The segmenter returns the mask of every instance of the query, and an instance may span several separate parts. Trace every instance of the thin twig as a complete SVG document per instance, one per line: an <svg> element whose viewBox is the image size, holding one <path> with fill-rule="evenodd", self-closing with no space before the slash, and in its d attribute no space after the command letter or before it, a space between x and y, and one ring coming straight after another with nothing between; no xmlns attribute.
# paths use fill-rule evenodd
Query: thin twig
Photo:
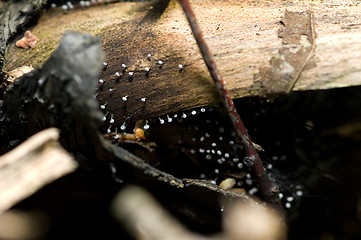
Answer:
<svg viewBox="0 0 361 240"><path fill-rule="evenodd" d="M190 5L189 0L179 0L185 14L191 27L192 31L208 69L215 84L217 92L218 92L227 111L231 121L237 133L237 135L242 145L246 152L246 156L244 159L245 164L249 166L254 176L258 183L260 190L263 195L265 200L273 205L278 209L282 209L279 198L277 186L273 183L262 164L261 160L254 146L238 113L237 112L232 99L225 85L221 75L217 68L212 56L202 34L194 13Z"/></svg>

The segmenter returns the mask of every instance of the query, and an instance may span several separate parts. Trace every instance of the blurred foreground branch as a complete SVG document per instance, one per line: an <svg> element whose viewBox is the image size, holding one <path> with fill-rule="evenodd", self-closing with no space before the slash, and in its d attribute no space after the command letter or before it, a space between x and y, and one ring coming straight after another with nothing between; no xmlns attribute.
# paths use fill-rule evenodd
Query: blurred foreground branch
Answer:
<svg viewBox="0 0 361 240"><path fill-rule="evenodd" d="M57 129L51 128L36 134L16 148L8 153L0 157L0 214L18 202L34 193L42 187L58 178L75 170L77 166L77 164L74 160L61 146L58 142L59 133Z"/></svg>
<svg viewBox="0 0 361 240"><path fill-rule="evenodd" d="M134 238L152 240L164 240L168 239L181 240L181 239L188 240L196 240L207 239L207 238L191 233L174 218L167 213L148 193L141 189L136 187L131 187L124 190L115 197L113 204L113 212L116 218L120 220L127 228Z"/></svg>
<svg viewBox="0 0 361 240"><path fill-rule="evenodd" d="M164 239L189 240L212 240L236 240L240 239L245 240L282 240L286 239L286 227L283 219L278 212L270 208L244 201L238 199L225 207L223 222L224 233L209 237L201 236L191 232L185 228L182 224L169 214L145 191L137 187L128 187L120 192L115 198L113 202L112 211L115 217L125 226L135 239L160 240Z"/></svg>

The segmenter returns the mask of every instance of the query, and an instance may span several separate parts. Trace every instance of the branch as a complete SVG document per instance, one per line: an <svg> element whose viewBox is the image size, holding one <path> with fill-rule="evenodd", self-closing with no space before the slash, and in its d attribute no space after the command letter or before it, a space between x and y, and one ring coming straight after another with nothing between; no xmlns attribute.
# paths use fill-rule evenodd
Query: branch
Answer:
<svg viewBox="0 0 361 240"><path fill-rule="evenodd" d="M237 135L247 155L244 159L245 164L249 167L258 183L261 192L266 200L277 208L282 209L278 194L278 189L274 184L268 175L254 146L236 109L220 73L217 68L209 49L204 39L194 13L191 8L189 0L179 0L180 3L187 18L204 60L215 84L217 91L221 98L225 108L227 109L229 117L237 133Z"/></svg>
<svg viewBox="0 0 361 240"><path fill-rule="evenodd" d="M187 230L184 226L163 209L153 197L141 188L132 186L134 187L129 187L123 190L117 195L113 201L112 211L114 215L121 223L125 225L130 233L137 239L160 240L172 239L181 240L205 240L209 238L200 236Z"/></svg>
<svg viewBox="0 0 361 240"><path fill-rule="evenodd" d="M74 160L61 146L58 142L59 133L57 129L52 128L43 131L33 136L16 148L8 153L0 157L0 213L1 213L23 199L31 195L45 185L75 170L77 166L77 164Z"/></svg>
<svg viewBox="0 0 361 240"><path fill-rule="evenodd" d="M140 187L133 186L129 186L119 192L113 200L112 207L112 213L123 226L126 226L128 231L137 239L160 240L164 239L189 240L226 240L233 239L252 240L267 239L282 240L286 239L286 227L283 219L278 212L273 209L249 202L238 200L225 204L225 211L223 215L223 232L218 233L213 236L203 236L190 231L165 210L149 193Z"/></svg>

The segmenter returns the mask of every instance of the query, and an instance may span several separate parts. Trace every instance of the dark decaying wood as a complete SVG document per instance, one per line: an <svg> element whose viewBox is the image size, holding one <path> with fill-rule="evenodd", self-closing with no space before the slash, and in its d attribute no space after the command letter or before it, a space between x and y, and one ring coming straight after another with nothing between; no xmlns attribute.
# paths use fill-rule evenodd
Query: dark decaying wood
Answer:
<svg viewBox="0 0 361 240"><path fill-rule="evenodd" d="M23 140L34 133L49 127L56 127L60 129L60 141L66 149L74 153L81 160L81 166L94 167L100 165L112 164L117 176L114 180L140 183L149 187L160 193L169 201L176 202L175 206L193 206L188 202L197 202L200 207L192 210L198 216L204 216L203 220L196 219L197 223L217 225L216 220L220 210L219 201L220 197L240 198L246 201L253 202L250 198L243 194L235 193L223 190L209 182L189 179L180 179L154 168L123 148L118 147L103 139L100 133L101 115L94 97L98 76L102 63L102 56L100 48L99 39L78 33L70 32L63 37L60 46L50 59L41 67L23 76L15 81L12 89L6 93L2 109L1 145L3 146L15 140Z"/></svg>

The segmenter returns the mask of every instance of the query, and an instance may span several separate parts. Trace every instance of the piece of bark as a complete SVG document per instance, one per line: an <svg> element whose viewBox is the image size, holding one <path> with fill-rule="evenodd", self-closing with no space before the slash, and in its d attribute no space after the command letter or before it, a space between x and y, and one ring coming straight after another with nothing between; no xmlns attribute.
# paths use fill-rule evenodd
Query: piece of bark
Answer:
<svg viewBox="0 0 361 240"><path fill-rule="evenodd" d="M306 65L309 64L315 48L315 35L313 18L313 14L311 11L299 12L291 12L286 10L285 14L281 21L282 26L279 28L278 35L282 40L282 46L279 50L279 54L272 57L270 61L271 66L261 67L259 69L259 73L255 75L255 82L254 86L260 93L260 95L268 96L269 95L278 95L290 92L296 83L305 68Z"/></svg>
<svg viewBox="0 0 361 240"><path fill-rule="evenodd" d="M15 80L16 79L27 73L28 73L34 69L32 66L22 66L9 72L4 71L3 73L5 76L3 81L0 85L0 97L1 101L4 97L4 94L7 90L12 85Z"/></svg>
<svg viewBox="0 0 361 240"><path fill-rule="evenodd" d="M101 87L97 98L102 103L108 102L107 111L113 113L116 123L121 125L124 121L124 116L132 115L132 120L146 119L169 113L219 102L214 87L180 7L175 1L157 1L132 3L124 2L85 9L70 11L65 15L60 11L49 11L39 19L38 25L34 27L33 32L40 37L43 45L38 47L25 56L19 57L18 50L13 45L9 46L7 60L7 70L13 69L20 65L31 64L35 67L45 61L44 56L49 56L59 40L64 29L84 30L101 36L108 66L99 77L106 82ZM312 3L296 1L205 1L193 1L194 10L199 20L203 32L233 98L264 94L262 89L255 87L255 81L268 79L259 76L262 69L271 67L270 59L279 56L280 49L285 47L278 33L284 26L280 23L284 17L286 10L297 14L308 10L313 12L314 30L317 34L314 51L309 61L299 60L304 64L308 62L296 81L292 90L324 89L349 86L360 85L360 71L359 58L361 51L359 40L361 33L358 23L355 19L359 18L361 6L356 3L328 1L312 1ZM115 76L116 71L124 75L118 81ZM123 73L122 63L128 66L127 71ZM157 63L158 59L163 61L162 69ZM124 95L128 96L127 103L121 100ZM146 103L141 101L141 97L147 97ZM134 76L129 78L129 71L134 72ZM147 75L145 67L150 67L150 71ZM110 88L115 89L113 93L108 92ZM182 71L178 67L179 63L183 66ZM92 24L97 21L102 24ZM48 36L43 39L42 34ZM153 56L147 58L148 53Z"/></svg>
<svg viewBox="0 0 361 240"><path fill-rule="evenodd" d="M69 153L64 150L58 142L59 132L57 129L51 128L38 133L30 138L13 150L0 157L0 213L2 213L18 202L28 197L45 185L73 171L77 168L77 163Z"/></svg>

